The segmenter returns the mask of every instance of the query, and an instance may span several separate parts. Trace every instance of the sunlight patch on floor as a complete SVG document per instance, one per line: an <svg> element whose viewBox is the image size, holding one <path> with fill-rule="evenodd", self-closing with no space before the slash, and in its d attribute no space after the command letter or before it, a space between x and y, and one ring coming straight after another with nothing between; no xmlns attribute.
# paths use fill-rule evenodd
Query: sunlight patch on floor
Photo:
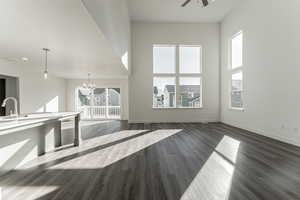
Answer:
<svg viewBox="0 0 300 200"><path fill-rule="evenodd" d="M103 168L123 159L140 151L173 135L182 131L177 129L173 129L171 130L159 130L151 132L145 134L126 141L122 142L94 152L73 159L54 166L50 167L50 169L90 169ZM110 136L105 136L108 138Z"/></svg>
<svg viewBox="0 0 300 200"><path fill-rule="evenodd" d="M225 135L216 148L192 182L183 195L180 200L227 200L231 187L232 178L234 171L235 167L234 165L236 161L238 153L240 142Z"/></svg>
<svg viewBox="0 0 300 200"><path fill-rule="evenodd" d="M235 164L237 159L240 142L239 141L227 136L224 136L223 138L216 148L215 151L221 154L227 159L231 162Z"/></svg>
<svg viewBox="0 0 300 200"><path fill-rule="evenodd" d="M59 151L54 152L45 154L44 156L39 157L36 159L18 168L19 169L26 169L54 161L65 158L69 156L75 155L77 158L76 154L84 153L84 152L89 150L95 148L110 144L118 141L121 140L141 134L148 131L149 130L125 130L123 131L115 132L115 133L102 136L91 139L88 140L83 142L80 147L76 147L70 146L70 148ZM69 160L72 162L73 158L72 160ZM80 156L79 159L81 158Z"/></svg>

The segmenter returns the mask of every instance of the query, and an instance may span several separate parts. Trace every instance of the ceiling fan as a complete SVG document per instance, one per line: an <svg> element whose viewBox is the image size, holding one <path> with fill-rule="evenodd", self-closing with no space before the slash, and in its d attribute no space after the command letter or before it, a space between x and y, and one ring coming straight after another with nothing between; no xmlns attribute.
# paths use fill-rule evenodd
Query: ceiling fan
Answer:
<svg viewBox="0 0 300 200"><path fill-rule="evenodd" d="M208 0L202 0L203 5L204 7L208 6L209 2L208 4ZM184 7L192 1L190 0L186 0L182 5L182 7Z"/></svg>

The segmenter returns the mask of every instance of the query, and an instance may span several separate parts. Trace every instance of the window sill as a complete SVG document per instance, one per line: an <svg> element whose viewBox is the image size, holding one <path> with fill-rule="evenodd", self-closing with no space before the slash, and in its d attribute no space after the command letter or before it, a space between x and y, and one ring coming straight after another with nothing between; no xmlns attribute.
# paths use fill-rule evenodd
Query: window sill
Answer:
<svg viewBox="0 0 300 200"><path fill-rule="evenodd" d="M246 110L244 108L240 108L230 107L229 110L236 111L244 112Z"/></svg>

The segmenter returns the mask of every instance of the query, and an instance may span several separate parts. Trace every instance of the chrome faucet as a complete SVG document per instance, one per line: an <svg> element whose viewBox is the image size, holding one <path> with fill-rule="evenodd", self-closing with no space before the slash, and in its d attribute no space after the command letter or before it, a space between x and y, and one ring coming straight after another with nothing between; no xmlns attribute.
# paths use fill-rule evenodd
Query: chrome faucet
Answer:
<svg viewBox="0 0 300 200"><path fill-rule="evenodd" d="M14 114L11 113L10 116L17 117L18 117L19 113L18 115L18 102L16 98L12 97L8 97L5 99L4 100L2 104L2 107L5 107L7 102L7 101L12 100L14 103Z"/></svg>

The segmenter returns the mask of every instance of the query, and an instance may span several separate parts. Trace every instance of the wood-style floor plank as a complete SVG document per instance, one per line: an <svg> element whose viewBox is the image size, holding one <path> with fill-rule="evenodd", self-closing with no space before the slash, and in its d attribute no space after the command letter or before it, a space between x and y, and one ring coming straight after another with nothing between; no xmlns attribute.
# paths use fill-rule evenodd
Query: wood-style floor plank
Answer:
<svg viewBox="0 0 300 200"><path fill-rule="evenodd" d="M2 193L2 200L121 200L300 200L300 148L220 123L204 124L191 123L129 124L124 121L111 121L84 127L82 131L84 141L81 147L65 147L34 160L14 171L0 178L0 185Z"/></svg>

